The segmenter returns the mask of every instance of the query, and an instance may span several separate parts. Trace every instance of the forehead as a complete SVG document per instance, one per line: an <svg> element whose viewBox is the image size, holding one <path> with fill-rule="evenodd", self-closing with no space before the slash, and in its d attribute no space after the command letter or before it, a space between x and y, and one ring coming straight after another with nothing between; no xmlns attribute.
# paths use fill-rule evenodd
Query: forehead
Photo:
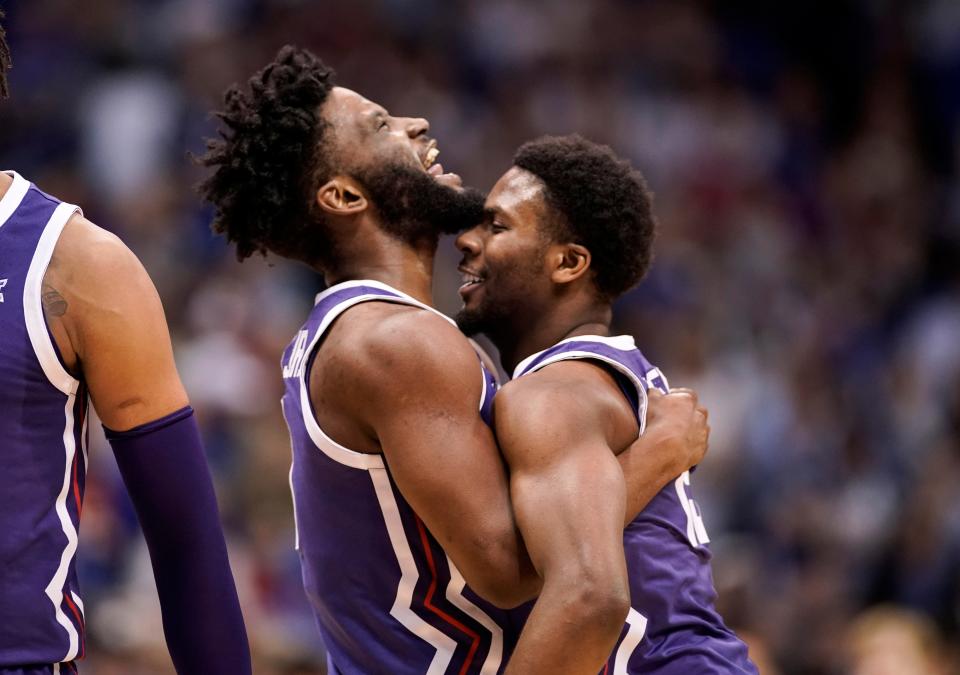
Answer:
<svg viewBox="0 0 960 675"><path fill-rule="evenodd" d="M333 87L322 107L323 117L338 130L343 130L353 128L371 118L381 114L386 114L386 110L380 105L367 99L355 91L342 87Z"/></svg>
<svg viewBox="0 0 960 675"><path fill-rule="evenodd" d="M496 183L488 195L485 205L487 209L502 213L515 220L535 224L543 214L546 206L543 193L544 184L536 175L518 167L511 167Z"/></svg>

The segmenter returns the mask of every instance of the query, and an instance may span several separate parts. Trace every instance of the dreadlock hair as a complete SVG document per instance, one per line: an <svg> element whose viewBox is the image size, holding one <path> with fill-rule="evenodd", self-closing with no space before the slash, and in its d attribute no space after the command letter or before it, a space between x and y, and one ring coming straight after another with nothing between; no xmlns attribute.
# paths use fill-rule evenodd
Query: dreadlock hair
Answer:
<svg viewBox="0 0 960 675"><path fill-rule="evenodd" d="M513 160L514 165L536 175L544 185L544 196L549 212L546 234L557 240L572 241L586 247L591 252L594 283L602 299L612 300L624 293L640 281L649 268L655 231L651 194L642 175L625 160L618 157L609 146L595 144L576 134L560 137L545 136L526 143L519 148Z"/></svg>
<svg viewBox="0 0 960 675"><path fill-rule="evenodd" d="M1 24L0 27L0 98L6 98L9 93L6 72L12 65L12 59L8 45L6 41L6 34ZM5 18L4 12L0 8L0 20Z"/></svg>
<svg viewBox="0 0 960 675"><path fill-rule="evenodd" d="M215 113L225 126L219 132L219 138L207 140L207 154L197 159L201 165L215 169L198 187L201 196L214 205L216 211L212 229L236 244L238 261L258 252L265 255L268 251L314 264L329 254L322 232L322 217L314 205L313 190L326 179L330 169L323 155L324 134L328 126L318 111L333 87L334 72L309 51L288 45L279 51L274 61L250 79L246 90L237 85L230 87L224 95L224 110Z"/></svg>

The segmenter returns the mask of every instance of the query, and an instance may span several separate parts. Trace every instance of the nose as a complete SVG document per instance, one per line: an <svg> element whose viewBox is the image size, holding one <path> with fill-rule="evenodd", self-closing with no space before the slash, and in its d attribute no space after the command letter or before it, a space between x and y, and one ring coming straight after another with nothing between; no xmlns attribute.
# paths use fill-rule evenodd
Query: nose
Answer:
<svg viewBox="0 0 960 675"><path fill-rule="evenodd" d="M475 257L480 254L482 246L482 239L480 235L480 231L481 225L477 225L472 228L462 233L456 238L455 243L458 250L463 254L465 258Z"/></svg>
<svg viewBox="0 0 960 675"><path fill-rule="evenodd" d="M428 121L423 118L407 118L406 121L405 128L409 138L413 139L425 134L429 131L430 126Z"/></svg>

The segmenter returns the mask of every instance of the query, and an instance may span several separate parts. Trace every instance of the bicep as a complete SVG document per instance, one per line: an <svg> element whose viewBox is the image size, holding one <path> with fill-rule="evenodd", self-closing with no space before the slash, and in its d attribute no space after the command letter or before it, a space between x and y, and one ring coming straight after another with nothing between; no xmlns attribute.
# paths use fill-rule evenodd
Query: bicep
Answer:
<svg viewBox="0 0 960 675"><path fill-rule="evenodd" d="M382 354L376 352L370 362L381 365L363 387L370 404L367 416L400 492L471 583L489 590L519 586L528 568L510 508L506 471L491 430L484 424L479 413L481 378L480 364L469 345L453 327L437 326L426 345L422 337L427 326L420 322L416 333L393 333Z"/></svg>
<svg viewBox="0 0 960 675"><path fill-rule="evenodd" d="M535 450L538 457L536 462L511 462L510 490L518 525L526 543L529 554L539 573L546 578L550 573L575 566L581 570L586 566L599 565L606 569L623 567L622 528L625 505L625 482L617 460L607 446L601 442L579 441L569 445L535 449L538 441L530 440L522 447L503 447L510 458Z"/></svg>
<svg viewBox="0 0 960 675"><path fill-rule="evenodd" d="M99 243L100 264L97 272L73 287L72 292L77 300L78 352L83 376L98 414L107 427L117 430L125 430L157 419L186 405L188 400L176 370L168 329L161 302L153 283L137 258L118 240Z"/></svg>
<svg viewBox="0 0 960 675"><path fill-rule="evenodd" d="M510 515L506 473L492 434L476 411L457 409L461 406L452 406L446 410L415 411L400 423L383 425L377 434L387 462L400 490L442 545L461 545L464 538L487 539L487 533L514 529ZM482 546L486 542L474 541L467 544Z"/></svg>
<svg viewBox="0 0 960 675"><path fill-rule="evenodd" d="M607 397L593 395L604 391L584 381L577 370L576 388L555 368L556 377L546 373L537 379L520 380L507 386L497 400L497 433L502 451L509 465L511 496L517 522L534 565L544 578L556 570L585 571L598 565L609 572L623 569L622 531L626 494L624 476L608 442L608 431L602 423L607 411L603 406Z"/></svg>

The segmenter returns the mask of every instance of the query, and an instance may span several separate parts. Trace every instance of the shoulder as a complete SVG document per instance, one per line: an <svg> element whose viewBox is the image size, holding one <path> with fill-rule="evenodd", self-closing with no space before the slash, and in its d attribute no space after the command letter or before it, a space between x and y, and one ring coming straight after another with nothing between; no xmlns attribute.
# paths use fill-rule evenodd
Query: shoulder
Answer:
<svg viewBox="0 0 960 675"><path fill-rule="evenodd" d="M633 423L633 412L610 373L605 369L585 360L570 360L555 363L511 381L500 390L494 400L496 430L503 446L511 445L511 438L517 443L528 444L533 437L554 436L583 439L600 437L611 440L622 435L624 427Z"/></svg>
<svg viewBox="0 0 960 675"><path fill-rule="evenodd" d="M166 339L166 326L161 302L155 286L138 258L117 236L97 226L78 213L69 220L59 238L43 280L44 308L49 320L54 317L70 337L70 342L78 353L92 346L95 334L98 341L118 334L136 335L143 339ZM57 312L47 305L47 298L53 298L61 309Z"/></svg>
<svg viewBox="0 0 960 675"><path fill-rule="evenodd" d="M139 260L120 238L89 221L80 214L76 214L66 224L54 250L49 270L66 283L64 291L85 295L99 291L107 292L116 297L140 290L153 290L153 285Z"/></svg>
<svg viewBox="0 0 960 675"><path fill-rule="evenodd" d="M332 329L328 342L334 343L329 357L340 361L352 371L358 385L369 384L368 390L378 395L392 395L397 388L440 394L468 386L478 398L480 394L479 379L480 361L465 336L449 321L420 307L390 302L365 302L348 310L347 321L339 319ZM411 388L410 383L417 383L417 387Z"/></svg>

